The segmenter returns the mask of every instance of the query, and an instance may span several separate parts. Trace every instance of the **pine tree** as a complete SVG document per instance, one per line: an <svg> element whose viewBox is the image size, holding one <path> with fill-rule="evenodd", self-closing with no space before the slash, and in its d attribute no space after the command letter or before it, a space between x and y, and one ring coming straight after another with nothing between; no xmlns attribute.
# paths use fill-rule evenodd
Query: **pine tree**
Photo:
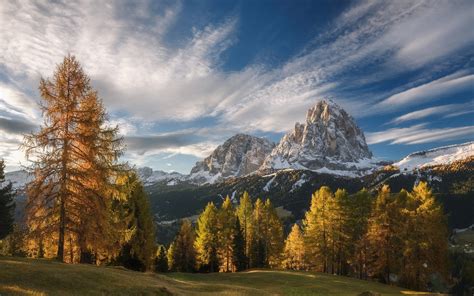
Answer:
<svg viewBox="0 0 474 296"><path fill-rule="evenodd" d="M290 233L285 241L283 267L288 269L297 270L304 270L306 266L305 265L305 255L304 238L299 226L295 223L292 228Z"/></svg>
<svg viewBox="0 0 474 296"><path fill-rule="evenodd" d="M232 242L232 256L233 264L235 267L236 271L241 271L246 269L248 260L245 253L245 241L240 222L238 215L235 219L234 230L234 236Z"/></svg>
<svg viewBox="0 0 474 296"><path fill-rule="evenodd" d="M371 217L369 220L367 238L369 242L369 252L370 259L369 266L371 275L381 277L385 283L390 283L390 275L398 271L400 258L402 257L401 251L400 230L400 224L401 220L400 213L400 206L390 192L390 188L385 184L379 191L377 197Z"/></svg>
<svg viewBox="0 0 474 296"><path fill-rule="evenodd" d="M412 289L422 290L426 289L431 275L435 273L445 276L446 272L446 265L448 250L447 240L448 236L447 230L446 219L441 206L435 199L426 182L421 182L414 187L412 192L407 195L408 201L407 210L404 211L404 229L401 234L404 234L403 258L404 260L401 270L401 282Z"/></svg>
<svg viewBox="0 0 474 296"><path fill-rule="evenodd" d="M28 159L33 163L31 169L35 178L27 187L27 221L31 237L52 237L57 240L56 257L63 262L68 257L72 257L75 246L79 247L81 254L85 252L97 253L99 249L106 251L111 240L109 233L113 230L109 225L110 219L109 210L116 191L114 175L122 168L116 162L122 151L121 139L117 138L118 129L106 127L106 113L95 91L91 87L89 78L84 73L78 61L72 56L67 56L57 69L52 80L41 78L40 87L44 123L39 132L25 136L24 147ZM67 239L69 239L70 252L66 252ZM69 259L70 263L75 261L74 257Z"/></svg>
<svg viewBox="0 0 474 296"><path fill-rule="evenodd" d="M303 222L305 237L305 246L307 258L307 263L309 268L317 271L328 272L329 262L331 257L330 250L330 211L334 198L332 193L329 187L323 186L312 195L310 210L306 214Z"/></svg>
<svg viewBox="0 0 474 296"><path fill-rule="evenodd" d="M247 259L247 263L246 268L250 268L250 257L252 237L252 232L253 210L253 206L249 194L245 191L240 199L239 207L238 205L237 210L237 215L240 221L241 226L245 244L245 254Z"/></svg>
<svg viewBox="0 0 474 296"><path fill-rule="evenodd" d="M4 186L0 188L0 241L13 231L14 217L14 212L15 204L13 200L14 193L13 192L11 183L9 183ZM3 160L0 160L0 186L6 183L4 171L5 165Z"/></svg>
<svg viewBox="0 0 474 296"><path fill-rule="evenodd" d="M235 219L235 211L229 196L227 196L222 205L218 213L218 252L220 260L220 271L227 272L232 272L235 268L233 265L233 253L232 249L234 233Z"/></svg>
<svg viewBox="0 0 474 296"><path fill-rule="evenodd" d="M168 264L167 253L165 247L162 245L160 245L157 249L157 251L154 264L155 266L155 271L158 272L167 272L169 268L168 269Z"/></svg>
<svg viewBox="0 0 474 296"><path fill-rule="evenodd" d="M181 272L191 272L195 271L196 267L196 251L194 247L194 243L195 237L193 228L191 222L187 220L183 220L180 230L177 235L170 247L168 251L168 262L170 270Z"/></svg>
<svg viewBox="0 0 474 296"><path fill-rule="evenodd" d="M201 271L215 272L219 270L219 265L218 252L219 246L218 229L218 214L217 209L213 203L209 202L197 221L196 236L195 247L197 254L197 262Z"/></svg>

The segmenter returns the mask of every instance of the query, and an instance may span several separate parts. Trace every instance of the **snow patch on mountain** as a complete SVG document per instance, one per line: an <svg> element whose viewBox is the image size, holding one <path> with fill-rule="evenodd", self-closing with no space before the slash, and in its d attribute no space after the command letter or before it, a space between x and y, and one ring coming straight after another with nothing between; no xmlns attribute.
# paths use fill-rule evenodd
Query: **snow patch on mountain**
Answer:
<svg viewBox="0 0 474 296"><path fill-rule="evenodd" d="M393 165L399 167L401 171L410 171L421 168L426 167L441 165L447 165L459 160L465 159L469 157L474 157L474 141L460 144L441 147L428 150L424 151L416 152L409 155Z"/></svg>
<svg viewBox="0 0 474 296"><path fill-rule="evenodd" d="M271 187L277 176L276 172L273 177L269 180L263 188L262 190L266 192L269 192Z"/></svg>

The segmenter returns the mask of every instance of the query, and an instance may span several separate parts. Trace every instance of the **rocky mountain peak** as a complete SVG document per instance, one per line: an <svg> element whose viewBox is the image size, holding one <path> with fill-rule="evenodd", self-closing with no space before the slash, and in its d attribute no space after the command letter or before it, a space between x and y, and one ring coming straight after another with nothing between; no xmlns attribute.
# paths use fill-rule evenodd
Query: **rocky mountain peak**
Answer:
<svg viewBox="0 0 474 296"><path fill-rule="evenodd" d="M244 134L237 134L227 140L213 151L210 156L199 162L192 168L190 175L190 179L199 183L212 183L223 178L243 176L251 173L257 170L262 164L264 160L274 148L274 144L266 139Z"/></svg>
<svg viewBox="0 0 474 296"><path fill-rule="evenodd" d="M348 166L348 163L357 163L364 159L369 159L373 156L366 143L364 135L360 128L356 124L354 120L347 112L334 102L330 100L321 100L314 106L307 111L306 119L303 124L296 123L294 129L285 135L277 146L267 158L262 166L262 169L275 169L288 168L317 170L323 168L334 170L344 170L351 169L352 165Z"/></svg>

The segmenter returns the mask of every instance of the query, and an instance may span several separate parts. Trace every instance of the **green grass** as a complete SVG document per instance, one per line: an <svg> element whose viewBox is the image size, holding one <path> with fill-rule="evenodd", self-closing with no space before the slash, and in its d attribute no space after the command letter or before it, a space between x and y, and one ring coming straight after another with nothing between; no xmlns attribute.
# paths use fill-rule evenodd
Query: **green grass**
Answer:
<svg viewBox="0 0 474 296"><path fill-rule="evenodd" d="M120 268L64 264L49 260L4 257L0 257L0 295L171 295L330 295L357 295L365 291L370 291L384 295L415 294L400 288L377 283L319 273L267 270L254 270L240 273L216 274L196 274L174 273L161 274L133 272Z"/></svg>

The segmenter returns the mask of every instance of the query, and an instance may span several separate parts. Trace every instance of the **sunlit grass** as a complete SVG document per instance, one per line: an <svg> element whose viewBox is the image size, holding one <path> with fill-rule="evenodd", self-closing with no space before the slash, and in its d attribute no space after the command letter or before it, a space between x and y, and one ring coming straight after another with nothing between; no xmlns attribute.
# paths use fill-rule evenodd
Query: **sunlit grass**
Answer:
<svg viewBox="0 0 474 296"><path fill-rule="evenodd" d="M278 270L254 270L238 273L214 273L210 274L170 273L162 274L134 272L120 268L64 264L49 260L4 257L0 257L0 295L172 295L356 295L368 291L382 295L409 295L426 294L412 292L407 290L374 282L359 280L351 278L319 273Z"/></svg>

